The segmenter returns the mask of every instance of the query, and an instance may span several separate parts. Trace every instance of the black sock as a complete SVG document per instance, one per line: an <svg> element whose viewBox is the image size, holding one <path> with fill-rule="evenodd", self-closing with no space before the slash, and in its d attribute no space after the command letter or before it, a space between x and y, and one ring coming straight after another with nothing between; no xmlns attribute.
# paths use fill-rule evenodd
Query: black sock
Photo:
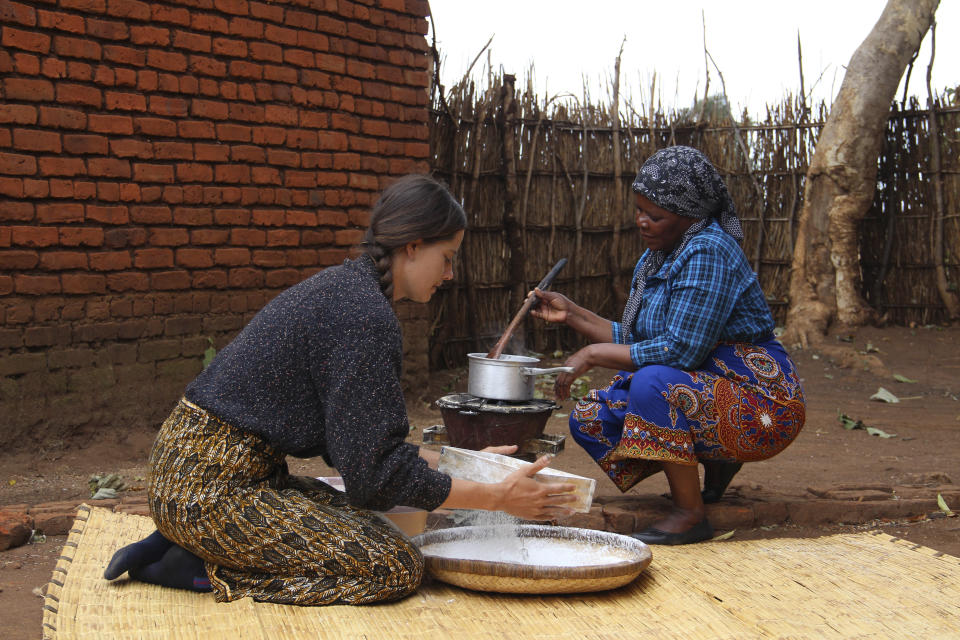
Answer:
<svg viewBox="0 0 960 640"><path fill-rule="evenodd" d="M113 580L125 572L138 567L158 561L174 544L162 536L158 530L140 541L126 546L115 552L104 573L104 579Z"/></svg>
<svg viewBox="0 0 960 640"><path fill-rule="evenodd" d="M209 579L202 559L178 545L174 545L157 561L147 565L131 569L130 574L133 579L153 584L174 588L205 592L211 590Z"/></svg>

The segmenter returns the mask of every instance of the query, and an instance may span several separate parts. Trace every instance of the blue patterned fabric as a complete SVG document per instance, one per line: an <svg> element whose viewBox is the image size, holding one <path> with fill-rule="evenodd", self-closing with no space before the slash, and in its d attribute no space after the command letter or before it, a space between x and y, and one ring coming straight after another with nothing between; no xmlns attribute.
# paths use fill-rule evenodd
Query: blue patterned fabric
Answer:
<svg viewBox="0 0 960 640"><path fill-rule="evenodd" d="M657 272L648 277L636 321L629 332L617 322L612 322L612 341L619 344L631 344L631 357L636 367L658 364L689 370L699 366L719 341L756 343L772 337L774 322L756 276L737 242L714 220L679 251L669 256ZM635 271L635 278L647 256L649 250L641 256Z"/></svg>
<svg viewBox="0 0 960 640"><path fill-rule="evenodd" d="M805 407L802 389L793 364L782 345L775 339L756 344L724 342L716 346L698 371L686 371L662 365L648 365L634 372L620 371L606 388L593 390L574 407L569 420L571 435L601 467L621 491L627 491L642 479L659 471L663 462L696 465L699 460L746 461L764 460L778 454L795 439L805 422Z"/></svg>

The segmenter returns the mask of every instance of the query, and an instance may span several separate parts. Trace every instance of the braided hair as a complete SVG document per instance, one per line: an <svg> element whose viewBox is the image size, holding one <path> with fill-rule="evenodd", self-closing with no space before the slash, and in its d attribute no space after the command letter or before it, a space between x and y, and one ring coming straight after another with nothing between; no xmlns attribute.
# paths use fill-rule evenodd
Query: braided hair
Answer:
<svg viewBox="0 0 960 640"><path fill-rule="evenodd" d="M364 240L365 251L373 260L380 275L380 287L387 298L392 300L393 290L392 260L394 251L418 240L422 240L427 244L449 240L459 231L466 228L466 216L464 210L444 185L427 175L413 174L402 177L383 191L371 212L370 221Z"/></svg>

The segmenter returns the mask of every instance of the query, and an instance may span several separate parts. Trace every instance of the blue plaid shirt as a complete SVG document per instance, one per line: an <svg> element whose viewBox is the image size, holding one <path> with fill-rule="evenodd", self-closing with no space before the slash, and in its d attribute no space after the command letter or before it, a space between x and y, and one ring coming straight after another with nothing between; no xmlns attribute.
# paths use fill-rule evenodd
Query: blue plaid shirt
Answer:
<svg viewBox="0 0 960 640"><path fill-rule="evenodd" d="M658 273L648 276L638 317L627 342L631 347L631 358L637 368L645 365L658 364L689 370L697 368L720 341L761 342L773 338L774 322L756 276L736 240L721 229L715 221L691 239L681 253L668 256ZM613 342L620 343L620 322L612 322ZM646 257L646 251L638 263L637 269Z"/></svg>

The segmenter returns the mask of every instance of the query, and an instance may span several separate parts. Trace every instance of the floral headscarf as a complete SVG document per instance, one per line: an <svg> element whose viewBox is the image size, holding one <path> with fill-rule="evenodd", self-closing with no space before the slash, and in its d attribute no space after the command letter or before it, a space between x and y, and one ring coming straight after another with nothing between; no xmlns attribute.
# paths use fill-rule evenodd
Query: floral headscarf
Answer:
<svg viewBox="0 0 960 640"><path fill-rule="evenodd" d="M732 200L721 176L702 152L687 146L673 146L658 151L643 164L632 185L633 191L642 195L658 206L675 214L698 219L684 234L672 254L678 254L695 235L708 226L713 219L717 218L723 230L739 241L743 239L743 232ZM649 253L637 272L624 311L620 329L621 342L626 342L638 315L647 278L658 271L669 254L660 249Z"/></svg>

